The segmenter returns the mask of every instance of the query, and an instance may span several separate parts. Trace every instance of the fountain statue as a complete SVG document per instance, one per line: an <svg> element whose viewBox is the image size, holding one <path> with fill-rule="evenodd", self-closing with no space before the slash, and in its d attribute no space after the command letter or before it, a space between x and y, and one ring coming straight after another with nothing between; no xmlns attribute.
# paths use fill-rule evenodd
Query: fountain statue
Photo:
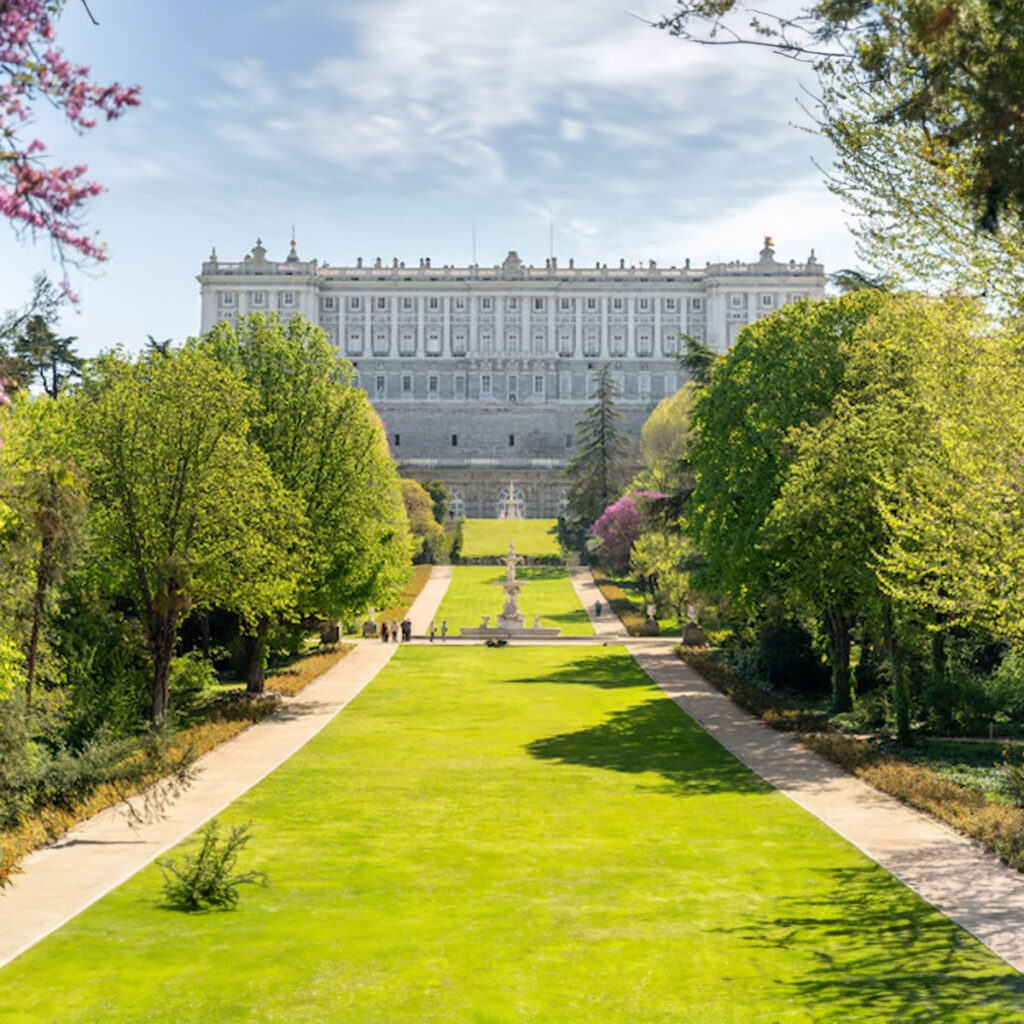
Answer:
<svg viewBox="0 0 1024 1024"><path fill-rule="evenodd" d="M490 616L484 616L481 626L460 629L461 636L506 639L514 637L539 639L556 637L561 633L560 629L540 626L540 615L535 616L533 626L526 626L525 618L518 605L518 594L528 584L516 578L516 567L525 560L514 552L514 542L510 541L508 553L503 560L506 567L506 579L500 582L505 594L505 602L501 613L496 616L494 626L489 626Z"/></svg>

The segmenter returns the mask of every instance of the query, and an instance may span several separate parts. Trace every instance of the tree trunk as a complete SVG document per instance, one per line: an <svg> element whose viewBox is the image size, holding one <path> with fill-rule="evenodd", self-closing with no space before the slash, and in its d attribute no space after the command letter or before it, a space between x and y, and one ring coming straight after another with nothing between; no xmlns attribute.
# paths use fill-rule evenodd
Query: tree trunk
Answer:
<svg viewBox="0 0 1024 1024"><path fill-rule="evenodd" d="M849 619L840 608L833 607L825 611L825 623L831 668L832 701L830 710L833 714L852 710L853 705L852 692L852 680L850 668L851 640L851 625Z"/></svg>
<svg viewBox="0 0 1024 1024"><path fill-rule="evenodd" d="M265 692L265 672L267 648L267 639L269 634L270 620L263 615L258 621L255 630L244 632L244 643L247 665L246 680L247 684L246 692L251 695L259 695Z"/></svg>
<svg viewBox="0 0 1024 1024"><path fill-rule="evenodd" d="M36 566L35 583L32 605L32 620L30 637L26 660L26 704L31 707L37 671L39 645L45 611L46 596L54 578L54 542L52 536L44 533Z"/></svg>
<svg viewBox="0 0 1024 1024"><path fill-rule="evenodd" d="M884 644L889 658L893 692L893 701L896 718L897 740L902 743L909 744L913 741L910 730L909 690L907 685L905 661L900 650L895 628L891 604L887 599L883 604L882 619Z"/></svg>
<svg viewBox="0 0 1024 1024"><path fill-rule="evenodd" d="M155 611L151 617L150 640L153 663L151 718L152 724L156 727L162 726L166 720L169 706L169 687L170 665L173 657L176 638L177 614L172 612L164 614Z"/></svg>

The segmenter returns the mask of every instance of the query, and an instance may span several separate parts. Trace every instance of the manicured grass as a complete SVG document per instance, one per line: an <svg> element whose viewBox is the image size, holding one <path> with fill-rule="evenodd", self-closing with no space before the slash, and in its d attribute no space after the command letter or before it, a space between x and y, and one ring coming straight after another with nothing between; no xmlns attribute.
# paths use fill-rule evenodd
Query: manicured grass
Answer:
<svg viewBox="0 0 1024 1024"><path fill-rule="evenodd" d="M535 615L541 615L541 626L561 628L563 635L593 635L593 630L586 612L579 603L565 569L552 566L533 566L517 568L517 579L525 584L519 595L519 605L527 624L532 627ZM506 570L499 566L456 566L453 582L443 600L436 617L438 628L443 620L447 621L450 633L457 636L461 628L480 626L484 614L490 615L491 626L502 609L505 597L500 583L506 579Z"/></svg>
<svg viewBox="0 0 1024 1024"><path fill-rule="evenodd" d="M0 973L0 1019L6 1024L309 1024L469 1024L811 1024L1010 1024L1024 1022L1024 980L835 835L745 770L654 688L621 649L440 648L404 646L377 680L312 742L221 816L225 824L252 820L255 840L242 865L268 871L270 887L249 889L235 912L188 915L163 907L157 869L146 869Z"/></svg>
<svg viewBox="0 0 1024 1024"><path fill-rule="evenodd" d="M464 540L460 556L467 559L505 556L508 552L509 542L514 541L516 554L534 557L560 555L557 537L557 524L555 520L537 519L515 520L481 519L467 519L464 525Z"/></svg>

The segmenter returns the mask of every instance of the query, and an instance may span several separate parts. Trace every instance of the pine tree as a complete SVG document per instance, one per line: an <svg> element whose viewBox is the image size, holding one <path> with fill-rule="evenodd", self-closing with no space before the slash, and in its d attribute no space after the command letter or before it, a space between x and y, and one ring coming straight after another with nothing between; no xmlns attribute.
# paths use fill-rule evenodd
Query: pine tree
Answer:
<svg viewBox="0 0 1024 1024"><path fill-rule="evenodd" d="M617 425L623 414L614 406L620 392L609 366L605 364L597 372L591 405L576 426L576 452L567 465L566 475L570 480L567 517L572 531L579 537L620 494L629 477L631 444L630 439Z"/></svg>

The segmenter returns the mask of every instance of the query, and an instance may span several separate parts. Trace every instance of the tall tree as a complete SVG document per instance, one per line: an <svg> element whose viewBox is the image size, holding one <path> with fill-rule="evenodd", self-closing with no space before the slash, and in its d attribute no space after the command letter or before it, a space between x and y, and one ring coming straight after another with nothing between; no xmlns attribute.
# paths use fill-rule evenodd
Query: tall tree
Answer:
<svg viewBox="0 0 1024 1024"><path fill-rule="evenodd" d="M568 496L568 511L577 531L583 533L619 494L627 481L630 468L631 441L617 425L623 414L615 407L620 392L610 366L604 363L596 373L590 406L576 425L576 451L567 466L566 475L570 481Z"/></svg>
<svg viewBox="0 0 1024 1024"><path fill-rule="evenodd" d="M262 452L248 440L247 408L252 400L245 383L230 369L199 350L188 350L165 357L142 357L133 363L110 355L96 361L74 401L75 445L89 481L91 553L104 567L111 590L130 594L145 624L152 662L151 719L157 725L167 717L170 665L182 619L192 608L218 604L237 608L251 620L293 600L296 580L290 574L294 559L280 544L281 536L304 529L303 518L272 473Z"/></svg>
<svg viewBox="0 0 1024 1024"><path fill-rule="evenodd" d="M296 600L297 615L337 619L363 611L368 604L385 604L408 579L412 547L397 473L380 421L364 393L354 382L352 365L337 355L321 329L296 316L285 323L275 315L257 314L242 318L235 329L222 323L192 345L237 372L247 382L249 436L265 455L277 480L297 502L309 527L302 554L303 570ZM260 672L251 664L250 677L255 688L261 686Z"/></svg>
<svg viewBox="0 0 1024 1024"><path fill-rule="evenodd" d="M1024 209L1024 68L1018 45L1022 11L1019 2L921 0L827 0L774 12L747 0L678 0L677 9L657 23L677 36L706 45L747 45L767 48L779 54L808 62L818 78L819 97L825 96L821 122L826 134L839 125L843 110L831 101L849 95L880 97L882 104L870 129L877 137L907 130L922 141L919 156L939 167L954 158L965 170L961 196L982 230L994 231L1003 219L1020 220Z"/></svg>
<svg viewBox="0 0 1024 1024"><path fill-rule="evenodd" d="M706 555L705 584L756 604L771 586L772 560L763 544L762 529L783 484L793 452L788 436L794 428L815 424L824 418L842 386L849 353L859 327L888 300L882 292L867 290L820 302L799 302L744 328L735 344L721 360L709 386L700 392L695 408L696 440L690 453L697 482L687 517L697 544Z"/></svg>
<svg viewBox="0 0 1024 1024"><path fill-rule="evenodd" d="M28 634L24 642L26 703L32 703L45 627L51 611L54 595L69 566L80 538L85 509L85 483L73 461L60 451L68 426L65 405L22 395L15 404L14 415L0 455L4 470L0 492L15 520L6 531L5 559L8 571L19 572L15 563L22 562L21 573L26 579L24 616L28 621Z"/></svg>

